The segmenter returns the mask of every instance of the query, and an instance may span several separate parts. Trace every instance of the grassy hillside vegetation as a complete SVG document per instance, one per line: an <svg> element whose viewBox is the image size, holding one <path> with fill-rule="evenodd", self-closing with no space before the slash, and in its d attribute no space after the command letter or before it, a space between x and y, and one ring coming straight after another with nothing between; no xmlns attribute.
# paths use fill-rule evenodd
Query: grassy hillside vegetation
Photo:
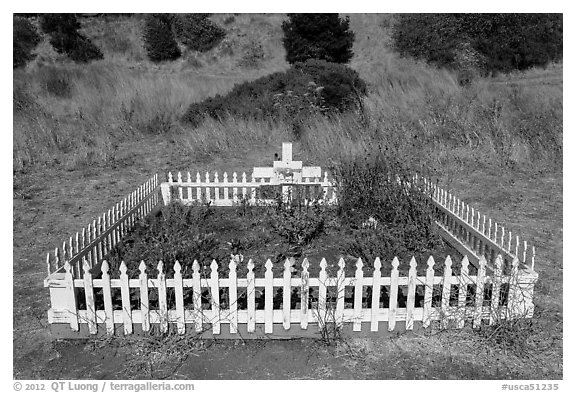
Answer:
<svg viewBox="0 0 576 393"><path fill-rule="evenodd" d="M64 162L68 167L80 164L111 164L114 160L115 146L128 138L150 134L169 133L181 144L192 148L194 153L250 143L251 138L239 133L238 116L195 128L179 121L189 105L215 95L229 92L236 83L288 68L281 47L281 15L213 15L210 19L226 30L227 35L216 47L206 52L189 51L185 47L182 59L157 65L146 59L142 41L143 18L137 15L131 17L81 18L82 32L104 52L104 59L85 66L78 66L54 53L46 44L47 36L36 50L39 56L25 69L14 73L14 168L20 170L37 163ZM391 49L389 36L395 17L391 15L351 15L350 25L356 36L351 65L368 84L368 95L364 102L364 111L360 115L320 118L309 123L302 140L307 149L327 159L378 141L419 162L426 156L432 164L450 158L460 162L473 160L510 165L540 161L560 165L562 157L562 84L521 84L496 83L492 79L478 78L468 87L459 86L456 75L412 60L399 58ZM269 135L284 135L282 121L270 122L247 119L245 123L248 129L269 129ZM257 45L262 48L264 55L256 68L248 69L240 65L248 47ZM533 70L523 74L526 78L543 71ZM556 74L563 72L560 65L551 71Z"/></svg>

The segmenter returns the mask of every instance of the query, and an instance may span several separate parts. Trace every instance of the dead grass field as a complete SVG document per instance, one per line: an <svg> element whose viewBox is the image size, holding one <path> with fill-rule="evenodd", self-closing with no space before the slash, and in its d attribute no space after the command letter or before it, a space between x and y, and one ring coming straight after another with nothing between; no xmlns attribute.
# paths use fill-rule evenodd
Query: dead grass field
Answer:
<svg viewBox="0 0 576 393"><path fill-rule="evenodd" d="M141 57L134 25L116 20L116 27L88 23L83 28L104 50L107 59L84 68L65 63L41 45L43 61L68 78L71 88L70 96L56 97L42 86L47 77L37 64L14 75L15 85L22 82L48 114L29 110L14 119L13 178L13 370L14 379L222 379L563 379L563 269L562 66L489 80L480 80L468 90L459 87L450 73L396 58L386 46L391 15L353 15L351 25L358 36L352 65L371 86L366 102L369 124L364 130L349 119L318 120L308 127L303 139L294 145L295 159L328 167L339 151L358 152L378 139L390 141L406 161L429 165L442 184L465 201L536 245L537 256L535 269L540 275L535 294L536 311L532 323L493 336L467 330L371 339L348 339L328 347L318 341L252 342L198 341L176 337L123 338L53 342L47 327L48 291L43 286L46 254L153 174L171 171L250 171L253 166L269 165L281 142L292 138L288 126L230 119L223 122L210 121L193 130L179 124L177 120L189 103L230 89L234 83L286 68L278 38L281 15L240 15L228 26L233 55L213 52L165 66L154 66ZM261 36L267 56L257 70L241 70L236 66L244 45ZM109 36L116 28L126 34L128 50L118 54ZM218 22L228 16L216 15Z"/></svg>

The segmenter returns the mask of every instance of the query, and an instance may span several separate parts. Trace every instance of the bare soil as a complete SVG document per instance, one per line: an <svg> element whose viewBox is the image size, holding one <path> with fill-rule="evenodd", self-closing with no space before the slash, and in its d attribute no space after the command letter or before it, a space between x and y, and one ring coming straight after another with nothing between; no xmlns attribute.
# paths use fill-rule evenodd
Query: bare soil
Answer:
<svg viewBox="0 0 576 393"><path fill-rule="evenodd" d="M263 145L225 157L217 155L191 158L167 136L120 146L114 161L105 167L63 168L57 164L25 173L14 173L13 204L13 376L17 379L125 379L129 378L180 379L319 379L562 379L563 320L562 301L562 172L483 168L447 173L442 182L465 201L535 244L537 251L536 271L540 274L535 296L536 312L531 325L508 336L510 342L498 342L485 335L468 330L372 339L347 339L330 346L314 340L266 341L196 341L183 338L122 338L67 341L52 341L48 328L46 313L49 307L48 290L43 287L46 253L111 206L152 174L178 170L249 170L256 165L268 165L279 147Z"/></svg>

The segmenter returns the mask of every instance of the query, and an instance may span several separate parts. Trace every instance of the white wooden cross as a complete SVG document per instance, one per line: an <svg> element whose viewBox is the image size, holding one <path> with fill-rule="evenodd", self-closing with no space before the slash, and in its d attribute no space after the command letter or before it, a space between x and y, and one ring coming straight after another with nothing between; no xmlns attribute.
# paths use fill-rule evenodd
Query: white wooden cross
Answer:
<svg viewBox="0 0 576 393"><path fill-rule="evenodd" d="M265 181L269 184L274 185L282 185L282 191L283 199L286 203L290 200L292 193L292 185L297 184L302 184L305 178L310 180L311 177L313 182L321 181L321 167L317 166L303 166L302 161L292 161L292 143L284 142L282 145L282 156L280 161L273 161L273 167L254 167L253 174L253 178L260 182Z"/></svg>
<svg viewBox="0 0 576 393"><path fill-rule="evenodd" d="M253 176L257 179L271 179L267 180L272 184L301 183L304 178L316 178L320 180L321 176L321 167L317 166L303 166L302 161L292 161L292 143L284 142L282 145L282 156L280 161L273 161L273 167L254 167Z"/></svg>

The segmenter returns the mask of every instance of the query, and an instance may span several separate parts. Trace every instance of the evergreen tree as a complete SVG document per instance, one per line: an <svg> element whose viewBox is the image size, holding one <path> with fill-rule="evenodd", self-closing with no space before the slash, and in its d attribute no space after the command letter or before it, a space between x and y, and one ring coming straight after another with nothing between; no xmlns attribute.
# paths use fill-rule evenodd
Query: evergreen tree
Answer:
<svg viewBox="0 0 576 393"><path fill-rule="evenodd" d="M99 48L93 44L90 40L78 31L81 26L77 19L75 14L43 14L40 19L40 24L42 31L50 36L50 43L57 52L65 54L74 61L79 62L87 62L91 60L103 59L103 55Z"/></svg>
<svg viewBox="0 0 576 393"><path fill-rule="evenodd" d="M522 70L535 66L542 66L548 63L562 58L563 38L562 14L407 14L399 17L394 27L392 36L395 48L402 55L406 55L425 60L436 65L452 67L456 66L464 48L481 59L479 66L486 72L506 72L515 69Z"/></svg>
<svg viewBox="0 0 576 393"><path fill-rule="evenodd" d="M148 56L151 61L156 62L175 60L181 56L180 50L174 36L172 29L172 17L168 14L151 14L146 16L143 39L144 38L145 49L147 50Z"/></svg>
<svg viewBox="0 0 576 393"><path fill-rule="evenodd" d="M13 68L22 67L28 62L34 58L32 52L41 40L41 38L33 24L25 18L17 16L13 16Z"/></svg>
<svg viewBox="0 0 576 393"><path fill-rule="evenodd" d="M340 19L338 14L288 14L289 19L283 22L282 27L284 34L283 43L287 53L286 60L291 64L298 62L304 62L308 59L318 59L336 63L347 63L353 56L352 48L354 39L354 34L349 28L349 18Z"/></svg>

